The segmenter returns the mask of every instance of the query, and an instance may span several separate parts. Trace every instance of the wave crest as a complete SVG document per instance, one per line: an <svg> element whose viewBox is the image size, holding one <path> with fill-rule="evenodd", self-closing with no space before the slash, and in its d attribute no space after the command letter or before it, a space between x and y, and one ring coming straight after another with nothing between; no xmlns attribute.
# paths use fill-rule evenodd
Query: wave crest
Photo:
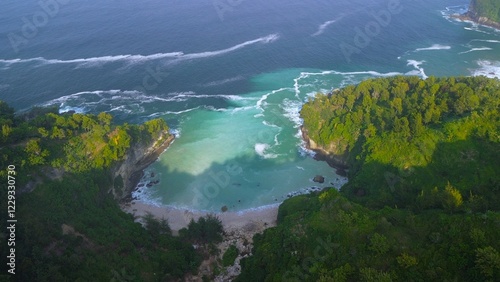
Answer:
<svg viewBox="0 0 500 282"><path fill-rule="evenodd" d="M205 58L221 55L255 44L260 43L266 44L271 43L279 39L279 34L272 34L252 40L244 42L228 48L219 50L188 54L184 54L183 52L159 53L150 55L122 55L108 56L73 59L69 60L51 59L47 59L43 57L24 59L19 58L6 60L4 59L0 59L0 63L9 66L13 64L26 63L38 63L39 65L56 64L76 64L81 67L88 67L99 66L103 64L115 62L138 63L154 60L168 59L177 60L187 60Z"/></svg>

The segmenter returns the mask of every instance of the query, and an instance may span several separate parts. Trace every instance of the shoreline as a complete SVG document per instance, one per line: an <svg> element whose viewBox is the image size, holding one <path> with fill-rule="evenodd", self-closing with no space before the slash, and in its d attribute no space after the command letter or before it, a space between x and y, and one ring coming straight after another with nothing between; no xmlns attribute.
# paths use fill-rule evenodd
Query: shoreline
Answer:
<svg viewBox="0 0 500 282"><path fill-rule="evenodd" d="M178 231L183 228L187 227L191 219L197 220L202 217L212 214L216 215L222 222L225 232L229 234L239 233L239 237L244 237L251 242L254 235L262 232L266 229L277 225L277 217L279 208L282 202L262 206L238 211L217 212L197 210L170 206L156 205L140 199L134 198L133 193L139 189L138 185L145 174L145 169L155 161L170 145L176 138L172 135L149 155L137 163L137 168L129 179L134 185L125 198L121 201L120 206L123 211L134 216L134 220L142 223L141 219L148 213L152 214L156 219L166 219L174 235L178 235ZM315 152L314 159L317 161L325 161L331 168L335 169L338 175L347 179L347 173L348 167L346 163L346 156L333 156L319 148L311 147L312 140L308 137L305 129L301 127L302 139L307 149ZM305 191L310 193L318 190L313 186ZM303 193L291 193L292 195L286 198L302 194Z"/></svg>
<svg viewBox="0 0 500 282"><path fill-rule="evenodd" d="M127 180L130 188L127 190L126 195L119 201L123 204L129 203L134 200L132 195L134 191L136 191L141 180L145 174L145 169L155 162L165 150L167 150L171 144L175 141L175 135L169 133L168 137L157 147L155 145L151 146L149 150L152 150L152 152L148 153L141 159L136 163Z"/></svg>
<svg viewBox="0 0 500 282"><path fill-rule="evenodd" d="M465 22L471 22L475 24L498 30L500 30L500 23L496 22L484 17L478 17L471 15L469 10L469 12L468 12L464 14L457 14L451 15L451 17L460 21Z"/></svg>
<svg viewBox="0 0 500 282"><path fill-rule="evenodd" d="M300 128L302 139L304 141L306 149L314 152L316 154L312 157L317 161L323 161L327 163L330 167L336 169L336 174L340 176L347 177L347 172L349 168L347 164L347 155L341 156L336 155L332 155L323 149L315 145L315 142L308 137L307 131L302 125Z"/></svg>
<svg viewBox="0 0 500 282"><path fill-rule="evenodd" d="M151 213L155 218L167 220L174 235L177 235L180 229L187 227L191 219L197 220L201 217L211 214L215 214L221 221L226 233L233 233L239 231L244 231L246 236L250 241L254 234L259 233L270 227L276 226L277 222L277 216L280 204L275 204L247 210L220 212L216 213L204 211L196 211L185 209L166 206L156 206L140 200L133 200L121 205L122 210L134 216L135 220L140 222L141 218L148 213Z"/></svg>

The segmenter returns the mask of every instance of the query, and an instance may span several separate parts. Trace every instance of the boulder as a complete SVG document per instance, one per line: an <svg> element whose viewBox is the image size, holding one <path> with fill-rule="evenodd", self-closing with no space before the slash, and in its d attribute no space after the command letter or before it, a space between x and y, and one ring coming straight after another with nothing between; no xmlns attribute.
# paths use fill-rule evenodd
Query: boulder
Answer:
<svg viewBox="0 0 500 282"><path fill-rule="evenodd" d="M323 176L319 175L316 175L313 180L315 182L320 183L324 183L325 180Z"/></svg>

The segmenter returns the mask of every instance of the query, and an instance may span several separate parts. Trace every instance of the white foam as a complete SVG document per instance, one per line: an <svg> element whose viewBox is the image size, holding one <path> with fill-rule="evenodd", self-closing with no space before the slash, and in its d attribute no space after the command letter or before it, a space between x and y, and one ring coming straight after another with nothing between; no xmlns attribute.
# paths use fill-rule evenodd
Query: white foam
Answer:
<svg viewBox="0 0 500 282"><path fill-rule="evenodd" d="M262 123L267 126L270 127L278 129L278 133L274 136L275 147L276 146L280 145L280 143L278 139L278 137L281 133L283 129L283 128L279 126L268 122L264 120Z"/></svg>
<svg viewBox="0 0 500 282"><path fill-rule="evenodd" d="M179 128L177 129L173 128L169 128L169 133L173 135L177 138L179 138L181 135L181 129Z"/></svg>
<svg viewBox="0 0 500 282"><path fill-rule="evenodd" d="M488 40L476 39L474 39L470 41L474 41L481 42L496 43L500 43L500 41L498 40Z"/></svg>
<svg viewBox="0 0 500 282"><path fill-rule="evenodd" d="M220 98L228 100L253 100L256 98L248 97L244 97L236 95L224 95L220 94L214 95L200 94L196 94L193 92L186 92L182 93L176 93L171 97L174 98L182 98L186 99L195 98L199 99L214 98Z"/></svg>
<svg viewBox="0 0 500 282"><path fill-rule="evenodd" d="M432 46L424 48L419 48L415 49L415 52L423 51L438 50L447 50L451 49L451 46L437 44L433 44Z"/></svg>
<svg viewBox="0 0 500 282"><path fill-rule="evenodd" d="M270 35L253 40L247 41L243 43L233 46L229 48L215 51L210 51L206 52L189 54L184 55L179 59L194 59L211 57L228 53L245 47L251 45L258 43L262 43L266 44L271 43L279 39L279 35L277 34L270 34Z"/></svg>
<svg viewBox="0 0 500 282"><path fill-rule="evenodd" d="M266 152L270 147L270 145L269 144L261 143L256 143L254 147L255 151L257 154L265 159L269 159L276 158L278 155L270 153L266 153Z"/></svg>
<svg viewBox="0 0 500 282"><path fill-rule="evenodd" d="M61 104L59 110L59 112L60 114L68 112L73 111L76 113L84 113L86 112L85 108L81 107L78 107L64 106L64 104Z"/></svg>
<svg viewBox="0 0 500 282"><path fill-rule="evenodd" d="M309 156L310 157L314 158L316 156L316 152L315 152L312 150L308 149L305 141L301 139L301 142L299 148L299 154L303 157Z"/></svg>
<svg viewBox="0 0 500 282"><path fill-rule="evenodd" d="M311 35L314 36L318 36L322 34L323 34L327 27L340 20L344 17L342 16L339 17L339 18L332 20L327 21L323 23L319 26L317 31L313 34Z"/></svg>
<svg viewBox="0 0 500 282"><path fill-rule="evenodd" d="M486 47L480 47L476 48L473 48L467 51L461 52L457 54L464 54L476 51L482 51L493 50L492 48Z"/></svg>
<svg viewBox="0 0 500 282"><path fill-rule="evenodd" d="M25 59L0 59L0 63L10 65L20 63L37 63L42 65L47 64L77 64L80 66L92 66L101 65L106 63L119 62L135 63L140 62L144 62L152 60L168 59L181 60L187 60L212 57L235 51L244 47L259 43L268 44L280 39L278 34L271 34L269 35L252 40L244 42L228 48L219 50L188 54L184 54L183 52L159 53L150 55L124 55L106 56L66 60L54 59L48 59L40 57Z"/></svg>
<svg viewBox="0 0 500 282"><path fill-rule="evenodd" d="M485 60L481 60L477 61L477 65L478 64L480 68L473 71L472 74L474 76L481 76L479 75L485 76L491 78L499 78L500 80L500 62L498 61L493 62Z"/></svg>
<svg viewBox="0 0 500 282"><path fill-rule="evenodd" d="M209 106L204 105L206 106L203 106L203 108L209 110L209 111L218 112L225 112L229 110L225 108L217 108L213 106L209 105Z"/></svg>
<svg viewBox="0 0 500 282"><path fill-rule="evenodd" d="M270 92L263 95L256 103L255 108L260 110L263 111L264 111L263 107L268 104L265 102L269 96L277 93L282 91L289 90L289 88L279 88L281 89L274 90Z"/></svg>
<svg viewBox="0 0 500 282"><path fill-rule="evenodd" d="M255 109L255 107L253 106L247 106L243 107L239 107L232 109L231 114L233 114L237 113L241 111L245 111L253 109Z"/></svg>
<svg viewBox="0 0 500 282"><path fill-rule="evenodd" d="M407 66L412 66L416 69L418 70L418 74L424 79L427 79L428 77L425 73L424 69L421 67L419 66L424 63L425 63L425 61L407 60ZM413 75L415 74L414 71L412 72L407 73L407 75Z"/></svg>
<svg viewBox="0 0 500 282"><path fill-rule="evenodd" d="M264 120L265 121L262 121L263 124L269 127L271 127L276 128L281 130L282 128L279 126L268 122Z"/></svg>
<svg viewBox="0 0 500 282"><path fill-rule="evenodd" d="M122 99L123 100L135 100L141 103L150 103L156 101L178 101L177 97L169 98L157 97L159 96L146 95L139 91L131 90L97 90L95 91L84 91L71 94L60 97L49 101L44 103L43 105L46 106L63 103L74 100L85 99L84 95L85 96L95 96L102 99L96 102L83 102L87 105L91 105L102 104L107 101Z"/></svg>
<svg viewBox="0 0 500 282"><path fill-rule="evenodd" d="M132 55L130 54L126 55L106 56L74 59L68 60L52 59L48 59L40 57L25 59L0 60L0 63L3 63L9 65L17 63L33 63L31 62L42 64L78 64L82 66L88 65L91 66L101 65L101 64L121 61L136 62L143 62L151 60L155 60L169 58L181 58L184 54L181 52L175 52L171 53L160 53L149 55Z"/></svg>
<svg viewBox="0 0 500 282"><path fill-rule="evenodd" d="M279 203L275 203L258 207L245 209L243 210L237 211L235 212L239 215L243 215L246 213L257 211L261 211L269 209L274 209L278 207L281 203L281 202Z"/></svg>
<svg viewBox="0 0 500 282"><path fill-rule="evenodd" d="M211 82L203 85L203 86L207 87L211 87L218 86L233 82L239 81L244 79L244 77L240 75L241 76L238 76L221 80Z"/></svg>
<svg viewBox="0 0 500 282"><path fill-rule="evenodd" d="M466 30L482 33L487 34L491 34L491 33L481 30L480 30L478 25L477 24L477 23L469 21L465 21L463 22L467 22L471 24L472 26L472 28L466 27L463 28Z"/></svg>
<svg viewBox="0 0 500 282"><path fill-rule="evenodd" d="M303 104L301 101L293 100L292 100L285 98L280 106L284 111L284 116L286 117L295 124L293 128L298 128L302 125L303 121L301 117L300 116L300 110Z"/></svg>
<svg viewBox="0 0 500 282"><path fill-rule="evenodd" d="M192 108L190 108L185 110L177 111L167 111L154 113L147 116L149 118L154 118L159 116L168 115L178 115L190 112L196 110L200 108L200 106Z"/></svg>

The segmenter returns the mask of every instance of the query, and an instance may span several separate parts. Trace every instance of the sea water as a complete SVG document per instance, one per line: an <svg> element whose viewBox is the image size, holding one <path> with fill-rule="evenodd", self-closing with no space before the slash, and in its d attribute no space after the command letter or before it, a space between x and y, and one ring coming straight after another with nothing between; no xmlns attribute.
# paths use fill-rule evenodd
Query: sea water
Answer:
<svg viewBox="0 0 500 282"><path fill-rule="evenodd" d="M346 181L324 162L316 162L305 148L299 132L301 106L319 92L324 93L368 78L395 75L439 76L458 75L483 75L500 78L500 33L494 29L456 21L449 15L466 12L467 0L403 0L377 1L363 0L315 1L277 0L237 1L219 0L181 1L157 0L57 1L3 2L0 14L0 97L20 111L39 105L57 105L60 110L93 113L104 111L113 113L116 122L140 123L153 118L165 118L177 138L162 156L146 170L146 176L133 196L153 204L200 210L219 211L224 205L230 210L240 211L278 203L294 194L331 186L339 188ZM315 175L325 176L325 183L321 184L312 181Z"/></svg>

